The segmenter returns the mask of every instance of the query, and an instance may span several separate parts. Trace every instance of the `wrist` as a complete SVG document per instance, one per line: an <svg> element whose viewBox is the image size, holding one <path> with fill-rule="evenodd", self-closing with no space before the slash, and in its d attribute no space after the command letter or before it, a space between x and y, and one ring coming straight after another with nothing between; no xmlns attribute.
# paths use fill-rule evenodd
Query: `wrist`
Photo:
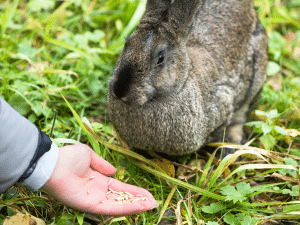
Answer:
<svg viewBox="0 0 300 225"><path fill-rule="evenodd" d="M39 159L36 164L36 166L34 170L31 175L22 182L20 182L20 184L27 187L32 190L36 190L39 189L44 186L50 178L55 168L58 158L59 151L58 146L54 143L52 141L51 147L49 151L44 153Z"/></svg>

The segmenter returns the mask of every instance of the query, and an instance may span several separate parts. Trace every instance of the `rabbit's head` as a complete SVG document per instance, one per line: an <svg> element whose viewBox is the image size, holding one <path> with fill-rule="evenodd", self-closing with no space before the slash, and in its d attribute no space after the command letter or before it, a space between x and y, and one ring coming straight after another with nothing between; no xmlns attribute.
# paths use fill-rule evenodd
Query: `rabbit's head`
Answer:
<svg viewBox="0 0 300 225"><path fill-rule="evenodd" d="M173 95L181 90L189 73L189 59L186 47L186 43L195 12L201 1L176 1L173 3L169 0L157 1L159 0L148 0L145 13L136 30L127 38L123 51L118 60L114 71L109 83L109 90L110 94L128 104L135 106L141 106L153 98L161 100L167 96Z"/></svg>

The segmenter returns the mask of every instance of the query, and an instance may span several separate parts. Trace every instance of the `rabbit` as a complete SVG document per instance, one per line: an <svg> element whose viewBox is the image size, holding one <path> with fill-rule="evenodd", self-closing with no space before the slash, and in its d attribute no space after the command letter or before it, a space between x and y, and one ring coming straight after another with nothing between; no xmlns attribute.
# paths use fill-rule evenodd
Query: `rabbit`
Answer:
<svg viewBox="0 0 300 225"><path fill-rule="evenodd" d="M179 155L188 154L196 151L209 142L226 142L240 144L244 141L243 125L246 121L250 106L259 94L266 79L268 44L268 38L265 31L260 22L251 0L147 0L146 9L135 31L126 38L124 48L117 61L113 73L108 82L108 103L109 117L122 139L126 141L131 147L148 151L162 152L168 155ZM222 155L234 153L230 151Z"/></svg>

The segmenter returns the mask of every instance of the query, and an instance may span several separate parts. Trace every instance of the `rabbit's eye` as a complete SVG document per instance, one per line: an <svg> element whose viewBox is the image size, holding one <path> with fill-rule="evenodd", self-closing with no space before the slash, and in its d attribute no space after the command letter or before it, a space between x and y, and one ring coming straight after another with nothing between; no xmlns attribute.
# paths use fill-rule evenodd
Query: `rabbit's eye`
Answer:
<svg viewBox="0 0 300 225"><path fill-rule="evenodd" d="M157 60L157 63L156 64L158 65L164 62L164 58L165 58L164 54L163 54L159 55L159 56Z"/></svg>

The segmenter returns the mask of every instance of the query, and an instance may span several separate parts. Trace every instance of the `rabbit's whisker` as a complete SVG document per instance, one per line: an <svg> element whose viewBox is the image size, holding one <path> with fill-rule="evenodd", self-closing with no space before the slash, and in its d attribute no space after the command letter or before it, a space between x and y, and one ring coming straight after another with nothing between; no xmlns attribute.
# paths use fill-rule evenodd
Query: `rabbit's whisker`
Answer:
<svg viewBox="0 0 300 225"><path fill-rule="evenodd" d="M159 104L166 110L169 110L159 102L153 98L152 97L150 98Z"/></svg>

